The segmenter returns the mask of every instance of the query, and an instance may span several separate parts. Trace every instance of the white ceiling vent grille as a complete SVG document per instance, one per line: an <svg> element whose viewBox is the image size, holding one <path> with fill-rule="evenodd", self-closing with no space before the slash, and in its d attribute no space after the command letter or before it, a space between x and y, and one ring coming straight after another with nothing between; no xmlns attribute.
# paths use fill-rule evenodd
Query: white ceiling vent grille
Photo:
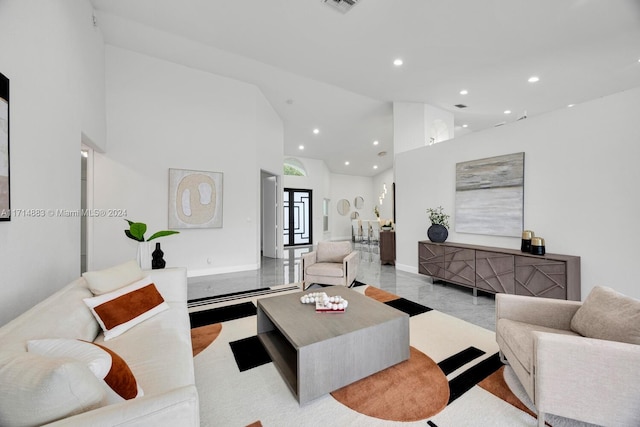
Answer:
<svg viewBox="0 0 640 427"><path fill-rule="evenodd" d="M322 0L322 2L344 13L348 12L352 8L361 0Z"/></svg>

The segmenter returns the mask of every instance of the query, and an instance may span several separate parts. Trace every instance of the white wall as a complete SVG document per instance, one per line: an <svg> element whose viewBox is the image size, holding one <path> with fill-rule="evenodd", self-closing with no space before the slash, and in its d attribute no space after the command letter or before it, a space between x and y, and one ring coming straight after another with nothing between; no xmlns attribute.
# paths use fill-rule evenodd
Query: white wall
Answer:
<svg viewBox="0 0 640 427"><path fill-rule="evenodd" d="M332 240L342 240L346 239L350 240L352 235L351 212L358 212L360 220L371 220L376 218L373 210L378 201L376 196L372 194L373 186L373 179L370 177L366 177L337 174L331 174L331 187L330 228L332 232ZM337 210L337 202L342 199L349 200L350 206L350 211L348 215L344 216L339 214ZM354 200L358 196L364 197L364 205L362 209L356 209L354 205Z"/></svg>
<svg viewBox="0 0 640 427"><path fill-rule="evenodd" d="M329 227L329 232L323 232L323 207L322 203L324 198L331 198L330 191L331 175L324 161L320 160L299 157L295 157L304 165L308 176L299 176L283 175L283 188L308 189L312 190L312 218L313 244L323 240L330 240L332 235L331 221ZM334 214L336 200L330 200L330 222ZM283 166L281 163L281 170Z"/></svg>
<svg viewBox="0 0 640 427"><path fill-rule="evenodd" d="M379 206L380 218L386 220L390 219L393 220L393 194L394 172L393 168L384 171L373 177L372 195L371 195L373 203ZM379 205L379 196L384 190L384 185L386 185L387 193L383 201L382 205Z"/></svg>
<svg viewBox="0 0 640 427"><path fill-rule="evenodd" d="M102 35L92 24L92 7L87 0L6 0L0 2L0 71L10 79L10 151L11 207L15 209L44 209L45 218L14 215L10 222L0 222L0 269L2 280L0 287L0 325L5 323L77 277L80 272L80 219L76 217L56 217L51 210L60 209L75 210L80 208L80 145L82 132L98 145L104 140L104 90L103 74L99 71L103 54ZM90 86L92 97L86 93Z"/></svg>
<svg viewBox="0 0 640 427"><path fill-rule="evenodd" d="M107 45L106 52L107 113L108 138L106 154L96 154L94 190L96 208L127 208L129 219L148 223L150 233L168 227L168 168L223 172L223 227L216 229L182 229L179 234L160 239L168 266L186 266L190 276L253 269L259 267L260 233L260 169L277 172L282 170L282 123L255 86ZM122 231L128 226L122 218L101 218L94 223L94 268L103 268L135 257L137 243L127 238Z"/></svg>
<svg viewBox="0 0 640 427"><path fill-rule="evenodd" d="M521 239L456 233L454 213L455 201L455 164L464 161L525 151L525 189L524 228L534 230L537 236L545 237L547 252L581 256L583 299L596 284L607 285L636 298L640 297L640 290L634 270L640 256L637 228L640 213L640 192L637 187L640 182L640 128L636 122L640 108L640 88L504 126L470 134L457 139L399 154L396 158L397 212L397 266L404 270L417 272L417 241L427 239L428 222L426 208L442 205L452 217L449 241L519 249Z"/></svg>

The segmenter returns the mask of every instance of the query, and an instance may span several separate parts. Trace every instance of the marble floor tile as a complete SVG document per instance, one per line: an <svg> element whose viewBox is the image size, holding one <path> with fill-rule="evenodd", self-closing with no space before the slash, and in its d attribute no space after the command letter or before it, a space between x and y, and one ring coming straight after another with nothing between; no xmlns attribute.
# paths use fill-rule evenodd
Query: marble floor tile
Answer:
<svg viewBox="0 0 640 427"><path fill-rule="evenodd" d="M393 265L380 265L379 248L374 245L355 244L354 248L360 252L360 260L357 281L377 287L423 305L491 330L495 330L495 296L480 292L477 298L473 297L471 289L441 282L433 283L431 277L397 270ZM310 246L285 249L285 257L281 259L262 257L260 269L249 271L188 278L188 298L192 299L218 295L239 291L255 289L300 281L300 263L302 254L311 250Z"/></svg>

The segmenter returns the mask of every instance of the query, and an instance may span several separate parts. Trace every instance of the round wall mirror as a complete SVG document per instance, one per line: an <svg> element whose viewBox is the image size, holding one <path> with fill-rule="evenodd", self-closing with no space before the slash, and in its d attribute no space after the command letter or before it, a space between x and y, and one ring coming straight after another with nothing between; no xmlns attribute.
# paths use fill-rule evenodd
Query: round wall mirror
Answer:
<svg viewBox="0 0 640 427"><path fill-rule="evenodd" d="M362 209L364 206L364 201L363 197L359 196L357 196L354 200L354 205L356 209Z"/></svg>
<svg viewBox="0 0 640 427"><path fill-rule="evenodd" d="M338 201L337 206L337 210L339 214L344 216L349 214L350 207L350 203L347 199L342 199Z"/></svg>

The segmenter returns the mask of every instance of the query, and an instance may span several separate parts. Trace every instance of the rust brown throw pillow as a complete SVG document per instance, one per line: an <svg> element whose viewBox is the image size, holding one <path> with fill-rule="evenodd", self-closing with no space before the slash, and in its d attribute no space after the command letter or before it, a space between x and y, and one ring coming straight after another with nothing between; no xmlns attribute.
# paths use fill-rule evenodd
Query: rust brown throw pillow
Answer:
<svg viewBox="0 0 640 427"><path fill-rule="evenodd" d="M84 301L91 310L103 330L105 341L116 337L142 322L169 308L149 276L139 281L112 292L91 298L85 298Z"/></svg>

